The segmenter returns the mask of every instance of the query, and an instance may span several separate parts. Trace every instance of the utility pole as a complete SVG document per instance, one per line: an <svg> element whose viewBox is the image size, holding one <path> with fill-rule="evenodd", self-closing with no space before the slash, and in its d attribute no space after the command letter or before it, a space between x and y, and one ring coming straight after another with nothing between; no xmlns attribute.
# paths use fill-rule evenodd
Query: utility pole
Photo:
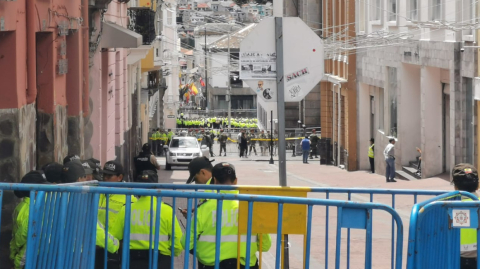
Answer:
<svg viewBox="0 0 480 269"><path fill-rule="evenodd" d="M278 150L279 172L279 180L280 186L285 187L287 186L286 173L286 151L285 128L285 107L284 84L284 68L283 33L283 13L281 17L275 17L275 33L276 55L277 75L276 79L277 87L277 101L278 127ZM284 248L283 252L284 264L284 269L289 269L288 235L284 235ZM283 12L283 4L282 7L281 12Z"/></svg>
<svg viewBox="0 0 480 269"><path fill-rule="evenodd" d="M207 64L207 32L206 25L208 24L205 24L204 32L205 48L205 96L206 94L205 103L205 108L208 108L208 81Z"/></svg>
<svg viewBox="0 0 480 269"><path fill-rule="evenodd" d="M227 58L228 62L227 63L227 85L228 107L228 128L230 131L231 127L231 89L230 70L230 33L232 28L231 26L228 32L228 39L227 46L228 44L227 53Z"/></svg>

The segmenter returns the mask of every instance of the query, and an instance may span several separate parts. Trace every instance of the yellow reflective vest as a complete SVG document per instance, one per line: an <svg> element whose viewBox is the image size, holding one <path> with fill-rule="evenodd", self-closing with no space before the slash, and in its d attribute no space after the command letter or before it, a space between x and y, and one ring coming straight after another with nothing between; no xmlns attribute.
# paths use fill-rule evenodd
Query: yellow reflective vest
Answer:
<svg viewBox="0 0 480 269"><path fill-rule="evenodd" d="M153 197L153 210L152 208L153 225L150 231L151 199L152 199L150 196L142 196L131 207L130 236L130 249L137 250L149 250L150 233L155 234L155 220L157 204L157 198ZM172 207L162 202L160 210L160 233L158 250L162 255L171 256L171 249L172 225L175 225L174 242L174 256L178 256L183 250L181 243L181 239L183 234L176 217L172 221ZM120 212L114 226L111 231L112 235L120 240L123 239L125 216L125 211L126 207L123 207ZM152 245L154 242L152 239Z"/></svg>
<svg viewBox="0 0 480 269"><path fill-rule="evenodd" d="M186 242L185 235L182 239L182 244L185 249L193 250L193 240L197 240L196 253L198 259L203 265L212 266L215 264L215 252L216 222L216 214L217 200L208 200L197 208L197 234L194 236L194 223L192 222L190 237L190 246L185 246ZM239 201L224 200L223 204L221 242L220 251L220 261L237 258L238 243L238 217ZM255 234L251 236L251 245L250 262L250 266L254 266L257 261L256 252L259 251L260 239L262 247L261 251L265 252L269 250L271 246L271 239L268 234L260 235ZM240 235L240 264L245 265L247 235ZM219 191L223 193L238 194L238 191Z"/></svg>
<svg viewBox="0 0 480 269"><path fill-rule="evenodd" d="M126 196L117 194L109 194L109 210L108 223L109 233L112 228L117 217L120 211L126 202ZM98 222L104 226L106 222L106 194L101 194L99 199L98 218ZM137 198L132 195L131 202L133 203L137 202Z"/></svg>
<svg viewBox="0 0 480 269"><path fill-rule="evenodd" d="M29 213L30 197L25 197L16 207L13 213L13 217L12 238L10 244L10 258L14 265L15 269L21 269L25 267L26 261L26 252L28 231Z"/></svg>
<svg viewBox="0 0 480 269"><path fill-rule="evenodd" d="M373 151L374 147L374 144L372 144L369 148L368 153L368 157L370 158L374 158L374 149Z"/></svg>
<svg viewBox="0 0 480 269"><path fill-rule="evenodd" d="M105 230L103 225L98 221L97 220L96 235L96 246L98 246L105 249ZM108 240L107 243L107 251L111 253L115 253L118 251L119 247L119 243L118 239L117 239L109 233L107 235Z"/></svg>

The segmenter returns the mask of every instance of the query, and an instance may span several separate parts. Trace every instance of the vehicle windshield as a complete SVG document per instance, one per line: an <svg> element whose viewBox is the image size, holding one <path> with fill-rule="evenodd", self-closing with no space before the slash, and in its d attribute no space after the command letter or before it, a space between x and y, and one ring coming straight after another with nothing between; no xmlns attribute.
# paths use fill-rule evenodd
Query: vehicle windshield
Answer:
<svg viewBox="0 0 480 269"><path fill-rule="evenodd" d="M174 138L171 143L170 146L170 148L198 148L198 144L195 138L183 139Z"/></svg>

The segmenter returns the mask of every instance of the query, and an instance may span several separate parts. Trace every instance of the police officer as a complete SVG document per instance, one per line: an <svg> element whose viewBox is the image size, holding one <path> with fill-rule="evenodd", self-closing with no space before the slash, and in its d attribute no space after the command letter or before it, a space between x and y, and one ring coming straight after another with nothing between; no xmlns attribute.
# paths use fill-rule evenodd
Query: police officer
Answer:
<svg viewBox="0 0 480 269"><path fill-rule="evenodd" d="M462 163L455 166L452 171L452 182L454 185L455 190L464 191L472 193L478 197L479 196L477 192L479 185L478 171L472 164ZM460 243L461 247L460 258L460 269L477 269L477 230L474 228L462 228L460 231ZM473 199L466 198L462 201L470 201Z"/></svg>
<svg viewBox="0 0 480 269"><path fill-rule="evenodd" d="M205 146L209 147L210 156L214 156L212 146L213 148L213 145L212 140L210 136L210 132L208 130L205 134L202 130L203 135L201 145L207 145Z"/></svg>
<svg viewBox="0 0 480 269"><path fill-rule="evenodd" d="M172 139L172 138L174 135L173 131L170 129L168 129L167 137L168 139L167 144L169 144Z"/></svg>
<svg viewBox="0 0 480 269"><path fill-rule="evenodd" d="M218 140L220 144L220 151L219 155L220 157L222 153L222 149L224 152L224 156L226 156L226 145L228 138L229 137L225 134L223 128L222 130L221 128L220 133Z"/></svg>
<svg viewBox="0 0 480 269"><path fill-rule="evenodd" d="M153 135L153 146L152 150L154 155L157 156L159 156L159 146L161 134L160 135L160 130L158 127L155 131L155 133Z"/></svg>
<svg viewBox="0 0 480 269"><path fill-rule="evenodd" d="M265 154L266 141L260 141L260 143L261 155L264 156ZM262 130L259 136L259 139L265 139L267 138L264 132L264 130Z"/></svg>
<svg viewBox="0 0 480 269"><path fill-rule="evenodd" d="M165 269L170 268L171 255L177 256L182 252L183 248L181 244L181 239L183 234L176 217L172 218L173 212L173 208L169 205L162 202L158 205L156 197L145 196L141 196L136 203L131 205L132 214L130 224L130 242L129 246L130 252L130 259L129 268L149 268L149 256L153 247L153 240L150 247L150 233L152 232L152 238L155 238L155 215L157 211L157 205L160 206L160 221L158 253L158 269ZM121 240L123 239L126 207L122 207L118 215L118 217L111 231L112 235ZM171 237L174 236L174 253L171 253ZM151 216L153 219L153 226L151 227L150 221ZM175 228L174 234L172 234L172 228L173 224ZM152 215L150 212L154 212Z"/></svg>
<svg viewBox="0 0 480 269"><path fill-rule="evenodd" d="M249 144L250 144L249 151L251 156L252 150L252 148L255 153L255 156L257 156L256 147L256 137L253 129L251 129L249 134L248 136Z"/></svg>
<svg viewBox="0 0 480 269"><path fill-rule="evenodd" d="M310 154L310 159L313 159L313 156L315 156L315 158L318 158L317 153L317 147L319 139L318 135L317 134L315 129L313 129L311 135L310 134L311 148L312 150Z"/></svg>
<svg viewBox="0 0 480 269"><path fill-rule="evenodd" d="M23 200L16 206L13 213L13 217L12 238L10 242L10 259L14 264L14 269L23 269L26 263L26 258L27 239L29 218L30 198L30 191L15 191L14 192L16 197ZM43 171L38 170L36 171L31 171L24 176L21 181L22 184L49 184Z"/></svg>
<svg viewBox="0 0 480 269"><path fill-rule="evenodd" d="M142 150L137 157L134 158L135 168L135 178L134 176L135 181L140 182L144 182L138 177L142 175L144 171L150 171L156 174L158 169L159 170L160 170L160 166L157 161L156 157L152 154L150 146L147 142L142 146ZM157 181L152 183L158 183L158 179Z"/></svg>
<svg viewBox="0 0 480 269"><path fill-rule="evenodd" d="M103 177L105 182L119 182L123 181L124 173L123 166L119 162L115 161L109 161L105 163L103 170ZM109 210L108 225L109 231L110 231L115 220L121 208L125 205L126 201L126 196L119 194L109 194L109 205L108 212ZM99 202L98 215L98 220L102 225L106 226L106 209L107 200L105 194L100 194ZM132 196L132 204L138 200Z"/></svg>
<svg viewBox="0 0 480 269"><path fill-rule="evenodd" d="M373 174L375 173L375 168L374 163L375 165L374 156L374 138L371 138L370 141L370 145L368 150L368 154L370 165L372 175Z"/></svg>
<svg viewBox="0 0 480 269"><path fill-rule="evenodd" d="M215 249L216 227L214 212L216 212L217 204L217 200L207 200L197 208L197 234L194 234L195 228L193 222L191 228L190 246L185 246L185 237L182 238L182 244L185 249L193 250L194 240L197 240L196 249L196 254L201 269L213 269L215 264ZM222 226L220 251L220 269L236 269L237 265L238 245L237 246L238 230L238 215L239 201L231 200L223 200L223 213L222 218L230 221L223 222ZM246 253L246 236L241 236L240 268L245 268L245 259L246 255L250 255L250 268L258 268L258 263L256 253L259 249L260 241L260 236L262 241L262 247L261 251L265 252L269 250L271 245L271 239L268 234L262 235L254 234L251 239L250 253ZM213 182L218 185L237 185L237 180L234 166L228 163L223 162L214 166L212 170ZM237 190L232 191L219 191L222 193L239 194Z"/></svg>

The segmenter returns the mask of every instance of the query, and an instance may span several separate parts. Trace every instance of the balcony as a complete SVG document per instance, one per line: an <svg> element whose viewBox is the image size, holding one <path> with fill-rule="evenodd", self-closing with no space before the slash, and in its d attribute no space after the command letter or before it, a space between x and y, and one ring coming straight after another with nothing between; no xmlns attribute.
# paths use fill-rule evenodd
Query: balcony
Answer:
<svg viewBox="0 0 480 269"><path fill-rule="evenodd" d="M156 36L155 31L155 11L151 9L147 8L130 8L128 11L128 15L130 18L130 24L128 28L143 36L143 45L150 45L154 41Z"/></svg>

